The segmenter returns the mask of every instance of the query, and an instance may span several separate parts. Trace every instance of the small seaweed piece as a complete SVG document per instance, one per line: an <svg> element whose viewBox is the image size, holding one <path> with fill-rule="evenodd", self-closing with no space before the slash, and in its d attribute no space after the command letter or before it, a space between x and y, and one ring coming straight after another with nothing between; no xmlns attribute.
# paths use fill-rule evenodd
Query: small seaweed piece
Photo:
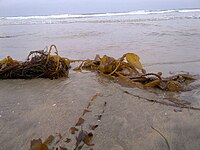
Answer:
<svg viewBox="0 0 200 150"><path fill-rule="evenodd" d="M156 131L160 136L161 134L161 136L165 141L167 145L168 149L169 150L170 150L170 146L167 140L163 134L159 131L153 127L151 126L152 129Z"/></svg>
<svg viewBox="0 0 200 150"><path fill-rule="evenodd" d="M101 93L96 93L91 99L91 101L93 101L98 97L96 96L101 96Z"/></svg>
<svg viewBox="0 0 200 150"><path fill-rule="evenodd" d="M93 133L91 132L87 134L83 140L84 144L89 145L87 146L92 146L95 145L91 143L93 138Z"/></svg>
<svg viewBox="0 0 200 150"><path fill-rule="evenodd" d="M84 144L84 142L82 145L78 146L78 150L81 150L83 148Z"/></svg>
<svg viewBox="0 0 200 150"><path fill-rule="evenodd" d="M92 112L92 111L86 108L85 108L82 115L83 117L86 113L91 112Z"/></svg>
<svg viewBox="0 0 200 150"><path fill-rule="evenodd" d="M48 148L46 144L42 143L42 141L39 137L39 139L33 139L31 142L30 150L48 150Z"/></svg>
<svg viewBox="0 0 200 150"><path fill-rule="evenodd" d="M75 134L76 130L77 131L79 130L75 127L71 127L69 130L69 131L71 134Z"/></svg>
<svg viewBox="0 0 200 150"><path fill-rule="evenodd" d="M83 141L88 134L88 132L83 130L81 130L76 138L76 145L75 149L77 149L81 143L82 141L83 143Z"/></svg>
<svg viewBox="0 0 200 150"><path fill-rule="evenodd" d="M75 126L81 126L84 122L85 121L81 116L78 120L78 121Z"/></svg>
<svg viewBox="0 0 200 150"><path fill-rule="evenodd" d="M93 124L88 127L92 130L94 130L100 125L97 124Z"/></svg>
<svg viewBox="0 0 200 150"><path fill-rule="evenodd" d="M52 141L56 138L52 135L48 135L50 136L44 141L44 145L45 143L46 145L52 143Z"/></svg>
<svg viewBox="0 0 200 150"><path fill-rule="evenodd" d="M152 87L159 86L161 81L158 79L156 80L154 80L145 84L144 87Z"/></svg>
<svg viewBox="0 0 200 150"><path fill-rule="evenodd" d="M67 148L60 146L59 145L60 150L69 150Z"/></svg>
<svg viewBox="0 0 200 150"><path fill-rule="evenodd" d="M65 138L67 139L63 142L70 143L71 141L71 139L69 138Z"/></svg>
<svg viewBox="0 0 200 150"><path fill-rule="evenodd" d="M140 59L139 56L133 53L128 53L125 55L127 62L128 60L128 64L133 67L137 67L135 68L142 70L143 68L141 62L138 60Z"/></svg>

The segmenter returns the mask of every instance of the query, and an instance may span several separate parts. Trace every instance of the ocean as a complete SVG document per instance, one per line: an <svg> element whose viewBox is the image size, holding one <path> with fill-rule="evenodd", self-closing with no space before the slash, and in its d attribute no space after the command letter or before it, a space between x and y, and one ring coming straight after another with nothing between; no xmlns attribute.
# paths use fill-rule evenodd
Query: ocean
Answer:
<svg viewBox="0 0 200 150"><path fill-rule="evenodd" d="M105 111L105 116L95 134L95 145L94 149L113 149L128 150L133 148L145 150L154 149L164 149L165 144L159 135L149 127L153 126L159 129L167 138L172 149L179 149L183 150L194 149L199 149L200 137L200 132L199 127L200 123L198 111L182 109L175 112L175 108L149 103L143 100L123 94L120 88L144 97L159 99L168 96L177 98L191 102L193 106L200 107L200 81L198 80L192 83L192 90L181 93L165 93L156 95L140 89L122 87L115 83L101 78L96 73L78 73L70 70L68 79L49 80L45 79L23 80L0 80L0 150L26 150L30 145L31 138L40 138L44 139L49 135L55 133L65 133L74 124L89 100L97 91L104 95L97 100L94 106L98 111L101 106L101 101L107 101L108 108ZM72 59L94 59L96 54L103 56L105 54L119 59L125 53L132 52L137 54L147 72L162 72L164 77L181 72L188 73L199 76L200 72L200 9L178 9L176 10L165 10L151 11L147 10L115 13L83 14L65 14L45 16L32 16L0 17L0 59L10 56L14 59L24 61L31 50L41 50L50 45L55 44L59 51L60 56Z"/></svg>

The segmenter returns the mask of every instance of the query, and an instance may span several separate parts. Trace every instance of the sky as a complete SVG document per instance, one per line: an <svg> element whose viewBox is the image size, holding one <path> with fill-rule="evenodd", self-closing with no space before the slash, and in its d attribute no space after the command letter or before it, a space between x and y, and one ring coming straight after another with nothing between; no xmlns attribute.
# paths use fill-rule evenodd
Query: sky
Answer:
<svg viewBox="0 0 200 150"><path fill-rule="evenodd" d="M200 8L200 0L0 0L0 16L29 16L42 15L65 14L74 14L93 13L116 12L122 12L140 10L162 10L169 9L192 8Z"/></svg>

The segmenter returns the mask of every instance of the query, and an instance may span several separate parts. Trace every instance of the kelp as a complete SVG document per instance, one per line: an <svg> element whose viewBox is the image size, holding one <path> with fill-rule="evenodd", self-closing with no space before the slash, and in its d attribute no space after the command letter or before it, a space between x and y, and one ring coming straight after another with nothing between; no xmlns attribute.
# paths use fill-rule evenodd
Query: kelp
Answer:
<svg viewBox="0 0 200 150"><path fill-rule="evenodd" d="M180 74L173 76L167 78L163 77L161 72L155 73L146 73L146 71L143 67L139 56L133 53L125 53L122 57L118 59L105 55L101 57L97 54L94 60L72 60L65 58L63 58L58 55L58 51L55 45L51 45L48 51L41 50L37 51L31 51L26 61L25 62L21 62L14 60L9 56L4 59L0 61L0 79L24 79L41 78L45 78L56 79L62 77L67 77L70 66L70 63L81 62L81 64L73 70L80 71L85 70L94 71L98 72L100 75L109 77L116 80L120 80L141 88L157 88L166 91L171 91L176 92L183 91L187 90L187 85L193 80L195 80L191 75L187 74ZM56 51L55 55L51 55L51 52L54 47Z"/></svg>
<svg viewBox="0 0 200 150"><path fill-rule="evenodd" d="M133 53L126 53L128 54L124 54L121 58L117 59L115 59L106 55L105 54L102 58L98 55L97 54L94 60L82 60L82 61L81 65L77 67L73 70L79 71L86 70L94 71L98 72L101 76L111 77L112 79L119 80L119 79L130 84L134 85L135 87L146 88L157 88L166 91L178 92L187 90L187 84L196 79L191 76L192 75L186 74L180 74L168 77L162 77L162 73L161 72L155 73L146 73L146 71L142 66L139 56ZM74 59L72 62L76 62ZM81 60L77 60L77 61L81 61Z"/></svg>
<svg viewBox="0 0 200 150"><path fill-rule="evenodd" d="M104 115L106 108L107 102L104 101L102 104L102 108L99 113L100 114L96 117L91 112L90 116L93 117L92 121L94 121L95 122L90 122L91 120L88 120L90 121L84 119L86 114L84 113L86 108L91 110L90 112L95 109L91 106L97 101L94 100L96 100L98 96L102 96L102 94L98 93L96 93L88 102L87 107L83 109L80 114L82 114L77 120L76 118L77 122L68 130L65 130L68 132L53 134L55 135L49 135L43 143L41 139L34 139L31 141L30 148L29 150L67 150L70 148L69 147L74 150L80 150L87 146L86 148L94 149L93 148L94 145L93 140L96 128L98 127L101 122L102 116ZM88 104L90 104L89 108ZM85 122L87 122L86 124L85 126ZM86 125L89 124L89 126Z"/></svg>
<svg viewBox="0 0 200 150"><path fill-rule="evenodd" d="M97 54L94 60L72 60L60 57L58 54L58 51L55 45L51 45L48 52L44 51L32 51L28 56L28 60L22 63L12 59L10 56L0 61L0 79L16 79L20 78L27 79L42 77L40 78L49 78L51 79L68 76L68 72L71 63L80 62L82 63L79 66L74 68L75 71L81 71L86 70L96 72L102 76L108 77L116 81L120 82L127 83L133 87L138 87L143 89L152 88L159 89L165 91L178 92L187 90L187 85L196 79L194 77L188 74L179 74L168 77L163 77L161 72L155 73L147 73L143 67L139 56L133 53L127 53L118 59L105 55L101 57ZM88 122L85 116L88 112L88 115L92 114L94 110L92 106L95 102L98 96L102 96L102 93L96 93L88 102L86 106L81 113L81 116L77 119L76 123L63 134L59 133L55 135L50 135L43 143L41 139L35 139L31 141L30 150L66 150L70 147L74 147L74 150L80 150L87 146L92 150L94 145L93 140L95 131L99 126L107 106L107 102L104 102L101 111L91 120L95 120L95 122L89 122L89 126L85 126ZM186 101L173 98L162 98L168 101L163 101L142 97L139 95L135 95L127 91L121 89L123 93L133 96L139 99L143 99L150 102L170 106L189 109L196 110L200 110L200 108L191 107L191 103ZM159 133L165 141L170 150L169 144L167 140L161 132L156 129L152 127L152 129ZM52 48L55 48L56 51L56 55L50 55Z"/></svg>
<svg viewBox="0 0 200 150"><path fill-rule="evenodd" d="M52 79L62 77L66 77L68 76L69 62L65 59L61 57L58 55L58 51L55 45L51 45L48 51L41 50L37 51L31 51L28 56L25 62L21 62L14 60L9 56L4 59L0 62L0 79L23 79L42 78L48 78ZM54 47L56 51L55 55L51 55L51 52Z"/></svg>

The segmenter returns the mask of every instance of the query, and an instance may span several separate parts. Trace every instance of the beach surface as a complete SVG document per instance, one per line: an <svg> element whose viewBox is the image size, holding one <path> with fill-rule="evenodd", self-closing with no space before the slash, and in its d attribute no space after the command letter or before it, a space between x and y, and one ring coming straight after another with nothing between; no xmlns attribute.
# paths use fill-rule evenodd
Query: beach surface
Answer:
<svg viewBox="0 0 200 150"><path fill-rule="evenodd" d="M44 79L22 80L0 80L0 150L26 150L30 148L30 140L40 138L44 139L53 134L60 133L70 137L69 128L75 124L90 100L97 93L101 93L93 102L91 108L92 112L88 112L84 117L85 121L83 129L87 130L89 125L97 121L99 125L94 132L93 142L95 145L91 147L96 150L163 150L168 149L167 145L163 137L151 127L161 132L167 140L170 146L171 150L198 150L200 147L200 111L196 110L178 108L149 102L143 98L147 98L162 101L166 98L176 98L190 102L192 106L200 108L200 79L190 84L191 90L182 93L164 92L159 91L153 92L136 88L125 87L106 78L102 77L95 73L87 72L83 73L75 72L71 70L69 74L69 78L63 78L55 80ZM194 75L199 75L200 57L200 27L200 11L192 11L182 13L176 12L167 13L128 15L104 16L65 18L0 18L0 60L9 55L15 59L24 61L30 51L42 49L52 44L56 44L59 51L59 55L72 59L94 59L96 54L104 55L105 54L117 58L128 52L133 52L140 56L143 65L147 72L161 72L166 76L180 72L189 72ZM96 116L101 113L105 102L106 106L100 122ZM75 145L69 143L67 149L75 149ZM87 145L82 149L90 149ZM72 143L76 140L72 137ZM72 64L72 68L77 65Z"/></svg>

